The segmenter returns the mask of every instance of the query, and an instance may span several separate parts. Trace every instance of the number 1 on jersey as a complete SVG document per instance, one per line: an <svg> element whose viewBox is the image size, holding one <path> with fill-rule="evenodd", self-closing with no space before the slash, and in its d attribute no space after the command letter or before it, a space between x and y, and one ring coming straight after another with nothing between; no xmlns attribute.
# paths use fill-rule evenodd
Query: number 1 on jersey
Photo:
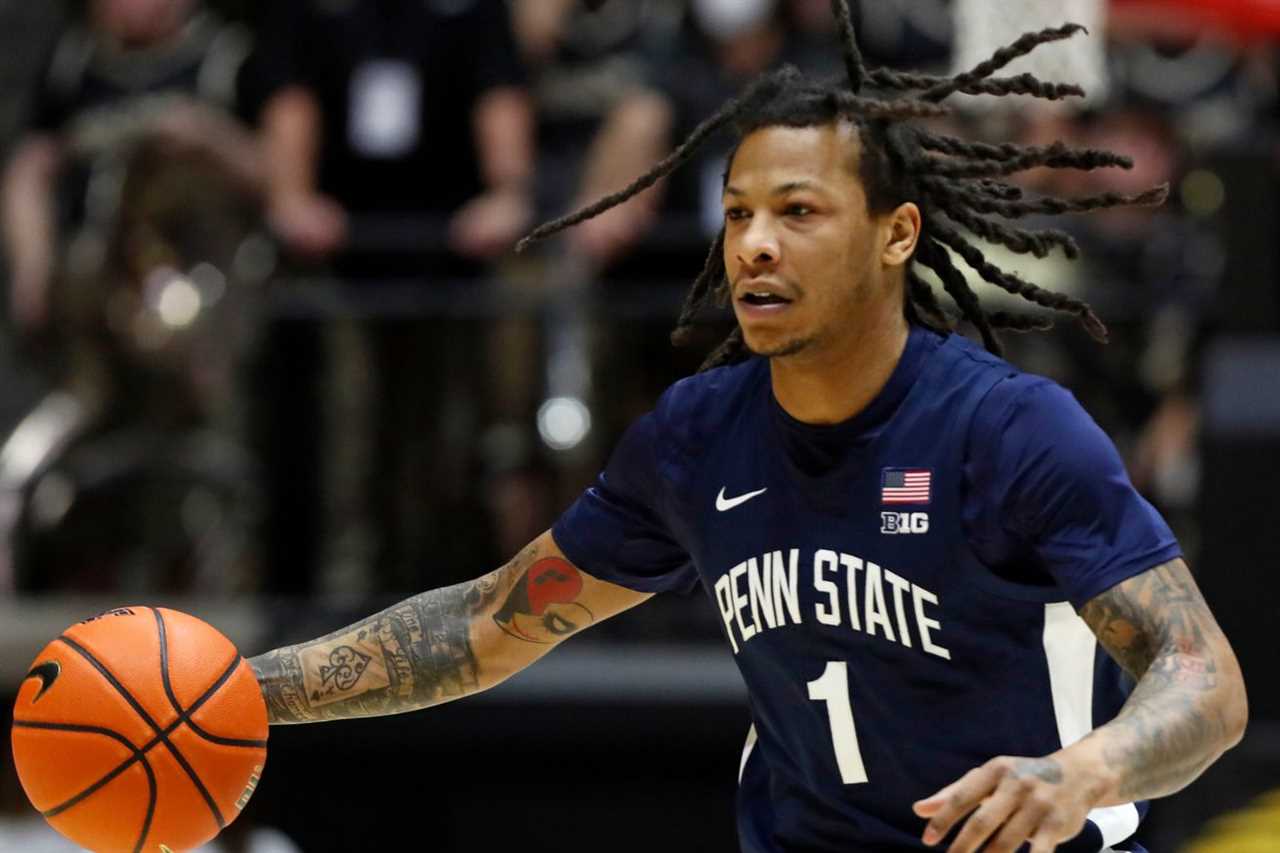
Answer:
<svg viewBox="0 0 1280 853"><path fill-rule="evenodd" d="M817 679L807 683L809 699L826 703L833 745L838 767L844 784L866 783L868 779L860 751L853 717L848 685L847 663L842 661L829 661L822 675Z"/></svg>

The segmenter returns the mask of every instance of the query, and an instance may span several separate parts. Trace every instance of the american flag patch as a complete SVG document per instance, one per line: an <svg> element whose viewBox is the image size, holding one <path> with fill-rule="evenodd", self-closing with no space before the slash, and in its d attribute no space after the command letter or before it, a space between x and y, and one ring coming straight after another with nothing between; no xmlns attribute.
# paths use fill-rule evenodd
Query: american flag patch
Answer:
<svg viewBox="0 0 1280 853"><path fill-rule="evenodd" d="M929 504L931 496L931 471L927 469L895 468L882 469L882 481L881 498L883 504Z"/></svg>

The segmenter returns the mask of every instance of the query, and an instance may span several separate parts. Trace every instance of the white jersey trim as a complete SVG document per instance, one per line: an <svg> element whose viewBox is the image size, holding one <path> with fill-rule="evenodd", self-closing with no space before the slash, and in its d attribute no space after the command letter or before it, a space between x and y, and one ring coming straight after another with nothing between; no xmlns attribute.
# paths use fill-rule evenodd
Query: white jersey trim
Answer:
<svg viewBox="0 0 1280 853"><path fill-rule="evenodd" d="M1140 822L1140 816L1135 805L1131 803L1121 805L1096 809L1089 812L1087 819L1098 827L1102 835L1104 850L1110 850L1112 845L1120 842L1135 834Z"/></svg>
<svg viewBox="0 0 1280 853"><path fill-rule="evenodd" d="M747 763L758 739L756 730L753 723L748 731L741 758L738 779L739 786L741 785Z"/></svg>
<svg viewBox="0 0 1280 853"><path fill-rule="evenodd" d="M1053 602L1045 605L1043 643L1048 667L1054 712L1061 744L1065 747L1080 740L1093 729L1092 707L1094 666L1097 641L1091 630L1069 602ZM1103 841L1102 851L1131 836L1138 828L1140 817L1133 803L1092 810L1086 818L1099 828Z"/></svg>

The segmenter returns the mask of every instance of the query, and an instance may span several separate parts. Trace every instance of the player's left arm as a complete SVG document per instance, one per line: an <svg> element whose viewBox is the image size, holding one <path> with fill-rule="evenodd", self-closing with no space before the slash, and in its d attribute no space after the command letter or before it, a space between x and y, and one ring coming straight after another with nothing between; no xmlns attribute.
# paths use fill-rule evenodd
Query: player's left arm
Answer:
<svg viewBox="0 0 1280 853"><path fill-rule="evenodd" d="M1121 583L1090 600L1080 613L1108 652L1138 683L1118 716L1080 741L1077 751L1100 770L1107 770L1108 786L1099 804L1104 806L1169 795L1185 787L1244 735L1248 715L1246 691L1237 658L1204 600L1184 560L1174 559Z"/></svg>
<svg viewBox="0 0 1280 853"><path fill-rule="evenodd" d="M1175 559L1129 578L1089 601L1079 612L1108 652L1138 683L1117 717L1076 743L1046 757L998 757L914 806L917 814L929 819L924 836L925 843L936 844L961 820L965 824L948 849L953 853L1013 851L1030 840L1032 853L1045 853L1079 833L1090 809L1168 795L1188 785L1227 749L1240 741L1248 719L1246 693L1237 659L1182 559Z"/></svg>

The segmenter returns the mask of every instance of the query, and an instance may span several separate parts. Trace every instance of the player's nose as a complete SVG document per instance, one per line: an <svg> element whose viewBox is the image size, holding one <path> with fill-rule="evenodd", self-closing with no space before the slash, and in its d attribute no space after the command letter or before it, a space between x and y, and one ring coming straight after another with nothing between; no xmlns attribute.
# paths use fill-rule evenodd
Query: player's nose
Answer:
<svg viewBox="0 0 1280 853"><path fill-rule="evenodd" d="M770 227L766 217L756 216L744 232L738 245L737 260L745 269L769 269L777 264L781 256L781 248L774 232Z"/></svg>

